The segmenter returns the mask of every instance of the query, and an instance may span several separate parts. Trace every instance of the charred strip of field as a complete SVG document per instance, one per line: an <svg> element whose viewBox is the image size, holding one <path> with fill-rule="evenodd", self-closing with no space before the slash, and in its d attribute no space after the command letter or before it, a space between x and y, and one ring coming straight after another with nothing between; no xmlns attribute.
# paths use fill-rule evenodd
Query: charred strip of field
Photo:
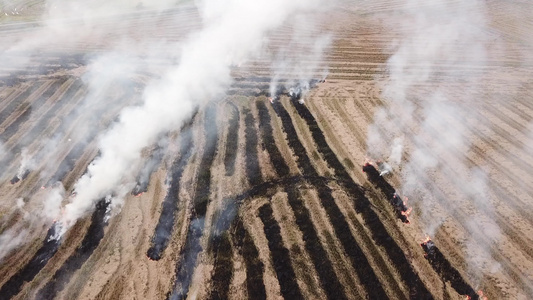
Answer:
<svg viewBox="0 0 533 300"><path fill-rule="evenodd" d="M263 141L262 145L268 152L272 166L273 166L279 176L284 177L289 175L290 171L288 166L276 145L271 124L271 119L268 110L263 101L257 101L256 106L258 110L259 118L259 127L261 131Z"/></svg>
<svg viewBox="0 0 533 300"><path fill-rule="evenodd" d="M212 288L208 299L228 299L228 295L229 289L233 275L233 263L232 248L230 238L230 233L227 231L213 237L211 242L213 246L211 250L214 254L214 273L211 279L212 283Z"/></svg>
<svg viewBox="0 0 533 300"><path fill-rule="evenodd" d="M306 176L318 177L318 174L311 162L302 143L299 141L297 133L292 123L292 120L290 116L283 106L279 102L275 101L273 105L274 110L282 122L283 131L286 133L287 140L289 146L292 150L297 159L296 160L297 164L300 169L302 174Z"/></svg>
<svg viewBox="0 0 533 300"><path fill-rule="evenodd" d="M65 177L73 168L73 167L81 156L86 148L89 142L87 140L83 140L75 144L75 145L69 152L66 157L62 160L53 176L49 180L46 185L47 187L53 184L58 181L63 181ZM70 187L66 187L67 189Z"/></svg>
<svg viewBox="0 0 533 300"><path fill-rule="evenodd" d="M239 128L240 118L239 111L236 105L230 102L226 102L227 106L230 107L230 111L231 117L229 118L229 122L228 129L225 146L225 150L224 163L226 172L226 176L232 176L234 172L235 168L235 164L238 148Z"/></svg>
<svg viewBox="0 0 533 300"><path fill-rule="evenodd" d="M319 239L317 232L313 225L309 212L303 203L300 194L294 185L290 185L286 189L288 197L288 202L294 213L299 230L302 232L306 250L309 254L317 272L321 285L329 299L347 299L342 285L339 281L336 275L331 262Z"/></svg>
<svg viewBox="0 0 533 300"><path fill-rule="evenodd" d="M408 207L404 203L393 187L382 177L374 166L368 163L363 166L363 170L367 176L370 182L372 182L386 197L389 202L394 208L397 216L401 221L405 223L410 223L406 215L402 214L402 212L408 212Z"/></svg>
<svg viewBox="0 0 533 300"><path fill-rule="evenodd" d="M55 273L52 278L36 295L36 299L52 299L56 296L58 292L62 291L69 281L72 276L89 258L96 249L104 236L104 229L107 224L106 215L110 202L103 199L96 204L96 208L91 217L91 223L80 245L76 248L75 252L71 255Z"/></svg>
<svg viewBox="0 0 533 300"><path fill-rule="evenodd" d="M32 107L28 104L23 113L16 118L4 131L0 136L0 140L4 142L10 139L18 130L21 124L22 124L27 121L30 117L32 112Z"/></svg>
<svg viewBox="0 0 533 300"><path fill-rule="evenodd" d="M240 207L233 197L224 199L222 204L213 215L212 220L210 240L208 244L208 252L212 254L214 259L214 273L211 280L213 286L209 296L210 299L227 299L230 285L233 274L233 253L231 243L231 235L230 228L236 225L234 221Z"/></svg>
<svg viewBox="0 0 533 300"><path fill-rule="evenodd" d="M25 171L21 174L18 174L13 177L10 181L11 184L14 184L22 180L26 179L30 172L29 170L23 170Z"/></svg>
<svg viewBox="0 0 533 300"><path fill-rule="evenodd" d="M151 242L151 246L147 252L147 256L153 260L158 260L162 257L162 253L167 248L175 221L175 216L179 200L180 181L186 166L192 153L193 144L192 133L190 126L191 122L189 125L183 129L180 135L180 145L181 143L180 155L174 162L171 169L171 177L166 197L163 201L161 214L153 236Z"/></svg>
<svg viewBox="0 0 533 300"><path fill-rule="evenodd" d="M46 91L30 104L28 103L26 108L24 108L24 112L5 129L1 136L1 138L4 142L10 139L18 130L21 124L25 122L30 118L32 111L37 111L55 92L59 87L67 81L67 78L61 78L63 79L54 81L52 85L46 89Z"/></svg>
<svg viewBox="0 0 533 300"><path fill-rule="evenodd" d="M189 289L190 282L192 278L195 268L198 254L202 251L202 248L200 242L205 226L205 217L196 217L190 222L184 247L181 251L179 261L176 267L176 280L172 292L168 295L167 299L177 300L178 299L186 299Z"/></svg>
<svg viewBox="0 0 533 300"><path fill-rule="evenodd" d="M475 300L479 299L479 296L476 292L463 278L456 268L455 269L440 251L436 246L433 241L429 240L421 244L422 247L425 253L425 257L433 268L440 276L444 281L449 281L452 287L461 295L466 295Z"/></svg>
<svg viewBox="0 0 533 300"><path fill-rule="evenodd" d="M45 128L47 123L49 123L50 119L55 116L60 107L65 104L69 102L74 96L83 86L82 80L76 80L70 85L64 93L52 106L39 120L28 133L25 134L25 139L30 140L34 139L43 132Z"/></svg>
<svg viewBox="0 0 533 300"><path fill-rule="evenodd" d="M369 263L368 260L349 229L349 225L344 216L335 202L331 189L327 184L317 181L315 185L318 191L318 194L323 206L327 213L336 235L341 243L351 262L353 267L358 275L360 281L365 287L368 294L371 299L388 299L379 280Z"/></svg>
<svg viewBox="0 0 533 300"><path fill-rule="evenodd" d="M246 174L249 182L252 187L261 183L262 177L258 160L258 156L257 149L258 140L257 133L255 129L255 121L253 116L248 109L244 109L243 112L245 115L245 136L246 144L245 142L246 159L245 163L246 167Z"/></svg>
<svg viewBox="0 0 533 300"><path fill-rule="evenodd" d="M138 196L143 193L147 192L151 176L154 170L158 168L160 164L163 159L166 149L166 147L158 143L152 151L148 159L144 163L142 168L137 176L136 185L132 190L131 195ZM189 123L183 127L180 134L185 134L185 131L189 130L190 124L192 123ZM181 153L184 153L187 149L184 150L182 146Z"/></svg>
<svg viewBox="0 0 533 300"><path fill-rule="evenodd" d="M235 227L233 235L232 234L233 242L237 249L244 259L246 271L246 284L248 295L248 299L266 300L266 291L263 278L264 270L264 265L260 259L258 250L252 238L239 217L234 220Z"/></svg>
<svg viewBox="0 0 533 300"><path fill-rule="evenodd" d="M34 92L40 88L44 83L43 81L38 81L33 83L33 85L29 87L23 92L10 102L0 113L0 124L10 116L15 110L18 107Z"/></svg>
<svg viewBox="0 0 533 300"><path fill-rule="evenodd" d="M48 231L42 245L29 262L8 280L0 289L0 299L4 300L11 299L21 291L22 285L26 282L31 282L34 278L54 255L58 250L60 243L59 239L54 239L54 237L57 233L58 228L56 222Z"/></svg>
<svg viewBox="0 0 533 300"><path fill-rule="evenodd" d="M268 246L280 287L280 292L285 299L304 299L299 288L291 261L289 251L283 244L280 227L274 217L270 204L266 204L259 208L259 216L263 224L265 235L268 241Z"/></svg>
<svg viewBox="0 0 533 300"><path fill-rule="evenodd" d="M69 77L68 76L64 76L62 77L54 80L54 81L48 89L35 101L31 103L32 108L36 111L47 101L52 97L55 92L67 81Z"/></svg>
<svg viewBox="0 0 533 300"><path fill-rule="evenodd" d="M180 259L176 267L176 281L172 293L169 295L170 299L183 299L187 297L188 292L191 279L194 272L198 255L202 250L200 240L203 234L205 226L205 217L209 201L211 182L211 168L216 154L218 139L217 118L217 106L213 104L206 107L204 119L205 146L203 155L199 165L196 183L196 188L193 201L193 206L191 219L184 247L180 254Z"/></svg>
<svg viewBox="0 0 533 300"><path fill-rule="evenodd" d="M323 156L328 165L335 170L335 174L339 181L349 194L355 199L354 203L356 211L361 214L369 230L371 231L374 241L386 251L391 261L399 272L402 279L410 288L410 297L420 299L433 299L433 297L419 277L413 269L403 251L390 235L377 215L372 209L371 203L364 194L364 190L354 182L328 144L314 117L305 105L291 101L298 113L306 122L311 133L318 150ZM326 186L324 191L327 196L329 187ZM324 207L329 208L329 205L325 204ZM342 242L343 239L339 237Z"/></svg>
<svg viewBox="0 0 533 300"><path fill-rule="evenodd" d="M49 109L45 115L40 118L36 125L34 125L32 129L23 136L22 140L32 141L38 137L44 129L46 125L50 120L56 113L66 99L70 100L79 89L81 88L82 84L81 80L76 80L67 90L61 98ZM22 144L16 144L11 151L14 153L20 152L23 146ZM9 162L9 156L0 161L0 166L6 166ZM0 171L4 171L1 168Z"/></svg>
<svg viewBox="0 0 533 300"><path fill-rule="evenodd" d="M357 274L362 285L364 285L369 297L373 299L386 299L388 298L362 250L353 236L350 231L349 226L344 216L335 202L333 197L331 188L324 182L320 180L314 180L310 182L318 189L319 197L337 236L345 251L349 257L353 267ZM295 130L290 116L282 105L277 102L274 106L276 112L282 120L283 127L287 136L288 142L297 158L298 167L306 174L317 174L317 173L306 153L304 147L301 143Z"/></svg>

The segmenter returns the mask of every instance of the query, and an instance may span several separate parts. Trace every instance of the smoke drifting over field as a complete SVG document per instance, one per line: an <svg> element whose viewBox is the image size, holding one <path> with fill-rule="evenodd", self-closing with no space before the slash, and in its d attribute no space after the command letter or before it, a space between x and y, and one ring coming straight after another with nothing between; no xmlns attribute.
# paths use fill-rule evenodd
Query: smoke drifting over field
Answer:
<svg viewBox="0 0 533 300"><path fill-rule="evenodd" d="M299 15L313 11L318 7L319 1L285 0L252 2L235 0L221 4L216 1L199 1L176 8L175 1L152 1L140 4L121 1L62 1L50 0L44 5L38 28L23 34L0 46L0 62L4 67L30 70L34 65L34 57L39 51L74 48L88 40L100 47L99 51L77 57L75 75L83 74L74 85L83 85L83 93L75 94L82 99L75 105L73 98L77 89L71 88L72 93L67 89L64 98L73 103L74 108L68 116L57 115L61 125L52 136L41 135L38 139L32 137L19 141L20 148L38 142L37 152L25 152L13 156L20 161L16 176L39 166L42 178L53 178L44 186L49 187L56 181L62 181L88 146L95 141L99 150L97 158L89 165L85 174L71 186L54 185L52 189L33 197L45 208L41 213L49 213L45 219L34 221L40 224L59 218L65 232L79 218L88 214L101 197L111 196L113 200L111 207L119 207L123 198L134 188L139 178L145 180L154 166L142 154L146 148L158 142L166 132L178 129L198 106L222 96L232 81L230 70L257 55L268 55L266 35L291 18L302 20ZM130 31L129 26L144 16L163 14L170 9L176 14L175 22L191 22L190 29L183 31L184 40L170 41L154 37L151 31ZM155 62L169 62L168 67L156 69L158 76L144 86L135 83L132 74L155 72L151 64ZM18 228L13 231L4 231L0 238L23 242L28 231ZM201 25L194 20L180 20L180 10L197 10L201 18ZM329 42L329 36L317 41L312 52L313 57L320 54ZM102 123L102 116L119 112L119 116L116 123ZM0 154L14 154L0 143ZM75 196L65 197L65 188L76 192ZM57 161L68 152L65 161L58 165ZM302 68L302 74L308 74L310 70ZM294 40L304 37L295 35ZM10 3L2 2L4 8ZM14 247L9 247L4 254Z"/></svg>
<svg viewBox="0 0 533 300"><path fill-rule="evenodd" d="M68 225L88 211L96 200L108 194L114 193L120 199L129 190L134 179L129 175L138 173L142 149L155 142L160 134L180 127L197 106L222 94L231 82L230 71L231 66L241 63L251 55L262 49L262 36L282 24L288 16L299 11L312 8L318 1L268 1L249 3L237 1L221 6L212 1L205 1L201 4L204 27L188 39L181 47L181 56L178 64L168 69L159 80L149 83L143 93L143 105L125 108L121 113L119 120L110 130L100 137L99 144L101 155L89 166L88 171L75 185L77 195L66 207L63 221Z"/></svg>
<svg viewBox="0 0 533 300"><path fill-rule="evenodd" d="M489 179L482 169L471 167L465 155L473 144L467 133L482 124L484 119L479 112L485 103L480 101L481 87L491 55L491 48L498 47L498 38L489 35L487 28L489 22L484 1L467 1L462 5L453 5L446 1L433 1L430 5L420 0L418 6L409 1L399 13L399 22L390 21L390 27L401 31L403 38L391 44L394 53L387 62L389 76L381 90L386 103L385 107L377 111L374 117L374 125L369 128L368 147L370 157L387 160L403 178L403 193L410 196L411 202L418 210L419 219L426 234L434 235L446 217L438 207L438 202L448 197L448 201L459 204L459 199L467 200L470 205L470 217L466 229L473 235L467 243L471 253L478 255L478 259L490 265L492 258L483 248L498 241L499 233L498 225L493 222L492 196L488 191ZM461 191L462 195L440 195L437 191L442 190L446 193L446 183L450 189ZM407 157L401 157L406 150L411 154ZM456 205L452 210L465 209ZM431 83L432 89L426 88Z"/></svg>

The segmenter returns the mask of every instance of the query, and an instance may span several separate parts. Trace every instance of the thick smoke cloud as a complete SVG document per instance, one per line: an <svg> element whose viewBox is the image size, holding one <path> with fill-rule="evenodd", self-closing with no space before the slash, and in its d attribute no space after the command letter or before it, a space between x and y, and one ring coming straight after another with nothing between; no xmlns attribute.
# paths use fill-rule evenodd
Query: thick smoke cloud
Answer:
<svg viewBox="0 0 533 300"><path fill-rule="evenodd" d="M19 23L20 30L0 38L0 64L3 70L32 70L41 60L42 53L86 53L75 62L79 67L66 71L67 75L80 76L83 98L68 115L55 115L54 122L61 125L54 135L18 141L17 145L26 151L22 153L10 153L9 145L1 144L0 153L12 156L18 163L16 169L2 170L11 177L21 169L26 168L38 173L45 181L62 168L69 172L73 166L59 165L70 148L79 143L88 146L95 140L100 153L90 165L86 174L66 191L59 182L33 195L25 195L23 208L18 208L15 203L2 203L2 211L12 212L3 215L1 222L6 222L13 213L23 211L26 219L3 231L0 239L11 243L2 243L2 257L28 240L28 234L34 234L51 225L53 220L59 219L65 231L79 218L86 215L100 198L107 197L113 201L111 207L120 207L125 195L131 191L139 177L145 178L146 163L145 150L157 142L164 148L160 140L166 132L178 129L196 107L223 94L232 81L229 71L250 59L268 53L268 34L290 19L319 7L319 1L287 0L263 1L226 1L222 4L216 1L120 1L68 1L50 0L32 8L32 15L42 9L42 15L30 23ZM121 109L117 122L110 125L102 123L102 112L108 116ZM2 1L2 9L9 7L27 12L28 7L15 1ZM176 30L168 40L168 33L158 33L160 23L144 21L165 19L166 30ZM140 73L144 84L133 84L134 80L138 80Z"/></svg>
<svg viewBox="0 0 533 300"><path fill-rule="evenodd" d="M273 74L269 92L273 98L280 86L289 89L295 86L299 86L303 89L303 93L307 92L309 88L309 83L311 80L322 79L326 77L329 69L322 59L324 52L328 50L333 39L332 34L328 33L320 33L320 24L312 21L305 15L301 15L290 19L291 36L291 40L287 43L274 50L272 57L271 72ZM281 83L280 80L287 80Z"/></svg>
<svg viewBox="0 0 533 300"><path fill-rule="evenodd" d="M440 202L447 201L446 205L458 210L467 208L472 217L465 225L472 236L467 247L477 254L476 268L482 265L479 260L490 265L493 261L486 249L488 243L496 243L500 236L499 228L493 221L494 212L492 197L488 192L489 179L482 169L470 167L465 155L473 144L468 134L469 130L483 124L484 120L479 113L484 104L479 98L484 80L488 75L487 70L494 48L500 47L498 39L488 34L489 21L484 1L460 1L452 3L448 1L405 1L403 8L384 22L401 37L392 43L393 54L387 62L388 77L382 87L382 96L386 103L385 107L377 111L368 132L368 145L369 157L386 160L402 178L402 192L409 196L418 213L418 220L425 234L433 236L450 214L444 211ZM475 236L483 237L486 243L476 239ZM439 189L445 194L438 194Z"/></svg>
<svg viewBox="0 0 533 300"><path fill-rule="evenodd" d="M204 28L189 37L180 50L181 56L177 65L168 69L161 78L150 83L143 92L143 105L126 108L121 112L119 122L99 138L100 156L89 166L88 171L75 185L77 196L66 206L62 221L68 226L89 211L98 199L109 194L115 194L119 200L131 186L140 167L141 150L154 143L160 134L180 127L197 106L222 94L232 81L230 74L231 67L239 64L255 53L261 52L264 46L263 37L270 31L281 25L291 15L315 7L319 1L278 1L231 1L221 5L214 1L202 1L200 5Z"/></svg>

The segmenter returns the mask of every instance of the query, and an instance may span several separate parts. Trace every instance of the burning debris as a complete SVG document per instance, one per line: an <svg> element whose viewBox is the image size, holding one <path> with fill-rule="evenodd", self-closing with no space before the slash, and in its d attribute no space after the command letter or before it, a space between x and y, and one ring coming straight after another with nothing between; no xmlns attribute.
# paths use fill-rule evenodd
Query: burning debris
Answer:
<svg viewBox="0 0 533 300"><path fill-rule="evenodd" d="M303 83L301 82L288 88L279 86L275 89L275 93L268 98L271 103L280 99L280 97L284 95L289 97L292 101L296 101L301 104L304 103L303 99L303 95L307 93L310 90L316 87L318 83L325 83L325 78L320 80L314 79Z"/></svg>
<svg viewBox="0 0 533 300"><path fill-rule="evenodd" d="M15 184L22 180L26 179L30 172L31 171L27 169L22 172L19 172L19 174L15 175L10 181L11 184Z"/></svg>
<svg viewBox="0 0 533 300"><path fill-rule="evenodd" d="M140 182L142 183L138 183L133 189L131 193L132 195L136 197L140 197L143 193L147 192L148 184L147 182Z"/></svg>
<svg viewBox="0 0 533 300"><path fill-rule="evenodd" d="M392 173L392 168L388 163L381 161L377 161L377 165L380 173L378 174L381 176L383 176Z"/></svg>
<svg viewBox="0 0 533 300"><path fill-rule="evenodd" d="M61 230L60 223L54 221L54 224L50 227L44 240L43 241L41 246L34 255L29 262L20 269L3 284L0 289L0 299L10 299L17 295L21 290L24 283L32 281L35 277L55 254L59 248L61 242L58 237Z"/></svg>
<svg viewBox="0 0 533 300"><path fill-rule="evenodd" d="M379 172L369 161L363 167L363 172L365 172L370 182L371 182L380 190L385 194L389 202L394 208L399 219L406 224L410 223L408 217L412 209L407 206L407 197L403 200L396 191L382 176L383 171ZM378 168L380 165L387 164L378 162Z"/></svg>
<svg viewBox="0 0 533 300"><path fill-rule="evenodd" d="M488 299L484 296L482 291L477 292L466 282L457 269L455 269L440 251L429 236L420 244L425 253L425 257L433 268L440 276L443 281L449 281L452 287L460 294L466 296L466 299L471 299L475 300L479 299L484 300Z"/></svg>

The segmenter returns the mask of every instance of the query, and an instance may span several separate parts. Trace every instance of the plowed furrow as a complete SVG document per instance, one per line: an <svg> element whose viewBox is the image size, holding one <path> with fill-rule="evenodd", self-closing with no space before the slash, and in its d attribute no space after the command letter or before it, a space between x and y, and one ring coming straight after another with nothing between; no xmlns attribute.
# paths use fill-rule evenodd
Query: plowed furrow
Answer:
<svg viewBox="0 0 533 300"><path fill-rule="evenodd" d="M25 108L23 108L24 111L6 128L0 136L0 141L5 142L11 138L18 130L21 125L29 119L33 110L31 105L27 104Z"/></svg>
<svg viewBox="0 0 533 300"><path fill-rule="evenodd" d="M305 248L309 254L319 278L320 283L328 298L329 299L347 299L344 289L339 280L333 268L332 263L328 256L326 251L320 241L316 230L312 222L309 211L304 205L300 194L294 185L289 185L286 189L288 197L288 202L291 207L295 217L296 223L304 238Z"/></svg>
<svg viewBox="0 0 533 300"><path fill-rule="evenodd" d="M262 176L258 160L257 148L258 142L257 132L255 128L255 121L253 116L248 109L244 109L243 112L245 116L244 120L246 128L245 129L245 138L246 142L245 146L246 162L245 160L247 178L249 183L252 187L257 185L262 182Z"/></svg>
<svg viewBox="0 0 533 300"><path fill-rule="evenodd" d="M188 163L194 147L193 142L191 128L194 118L185 126L180 133L180 155L174 162L171 168L171 176L167 193L163 201L160 217L151 240L151 245L147 252L147 256L153 260L159 260L162 256L163 251L165 250L171 237L175 221L176 214L180 200L179 195L181 178Z"/></svg>
<svg viewBox="0 0 533 300"><path fill-rule="evenodd" d="M233 274L233 260L230 232L225 232L212 238L213 247L212 251L214 254L214 273L211 279L212 283L212 287L209 295L209 299L227 299L230 286Z"/></svg>
<svg viewBox="0 0 533 300"><path fill-rule="evenodd" d="M55 254L59 248L60 242L56 239L52 239L56 234L57 227L54 224L49 230L41 246L34 255L29 262L20 269L4 283L0 289L0 299L5 300L11 299L19 293L22 287L25 282L31 282L34 278Z"/></svg>
<svg viewBox="0 0 533 300"><path fill-rule="evenodd" d="M466 230L470 227L463 221L458 221L458 224L462 227L462 231L471 235L475 235L475 240L481 245L483 245L487 252L491 254L493 259L495 259L501 266L502 270L508 278L513 278L513 280L523 291L532 290L526 285L525 275L522 271L517 269L509 260L508 258L502 255L502 253L493 242L483 236L483 234L479 234L480 228L476 228L477 234L472 229ZM441 203L451 203L440 187L429 181L425 175L418 170L414 170L415 174L420 180L420 185L434 196ZM453 220L467 220L471 218L452 205L442 205L442 208L455 218Z"/></svg>
<svg viewBox="0 0 533 300"><path fill-rule="evenodd" d="M295 274L290 257L289 250L284 245L281 234L281 230L273 215L273 212L270 204L266 204L259 208L259 216L263 224L265 235L268 241L268 245L270 252L270 254L280 287L280 292L285 299L304 299L297 282Z"/></svg>
<svg viewBox="0 0 533 300"><path fill-rule="evenodd" d="M13 113L17 108L25 103L25 100L30 97L33 93L40 89L42 85L46 83L47 82L42 81L38 81L29 87L22 93L15 98L1 111L0 112L0 125L6 121Z"/></svg>
<svg viewBox="0 0 533 300"><path fill-rule="evenodd" d="M203 250L200 241L204 231L207 207L210 201L211 181L211 169L216 153L218 140L217 117L217 106L212 104L206 107L204 118L204 128L205 140L204 151L199 166L196 181L196 186L193 201L193 208L191 214L191 219L188 230L184 248L181 250L180 257L176 266L176 280L174 284L173 291L169 294L169 299L183 299L187 297L191 281L196 265L198 254Z"/></svg>
<svg viewBox="0 0 533 300"><path fill-rule="evenodd" d="M226 106L230 112L231 117L229 118L229 122L227 131L224 156L224 161L226 176L230 176L234 174L235 168L235 163L238 149L239 139L239 132L240 118L239 111L236 105L230 102L226 102Z"/></svg>
<svg viewBox="0 0 533 300"><path fill-rule="evenodd" d="M361 283L364 285L366 291L370 298L379 299L386 299L388 298L362 250L357 243L350 231L344 216L335 202L332 194L332 190L324 183L318 180L311 182L317 189L324 208L338 238L349 257ZM279 102L275 102L274 109L282 121L283 126L288 142L297 158L297 164L302 173L311 176L318 176L318 175L307 155L304 147L299 140L295 130L293 126L291 117Z"/></svg>
<svg viewBox="0 0 533 300"><path fill-rule="evenodd" d="M263 147L267 150L272 165L277 172L278 176L283 177L289 175L290 171L289 167L285 161L277 146L276 145L271 124L271 119L268 110L263 101L257 101L256 106L258 110L259 116L259 127L261 131L263 143L262 142Z"/></svg>
<svg viewBox="0 0 533 300"><path fill-rule="evenodd" d="M91 223L80 245L76 248L75 252L71 255L55 273L45 286L37 292L35 299L53 299L68 283L73 274L85 263L96 249L104 236L104 229L107 224L106 212L110 202L101 199L96 205L96 209L92 215L91 219Z"/></svg>
<svg viewBox="0 0 533 300"><path fill-rule="evenodd" d="M266 300L266 291L263 278L264 270L264 264L260 259L258 250L250 234L239 217L235 218L235 229L232 238L234 244L236 245L237 251L241 254L244 259L246 272L246 284L248 299Z"/></svg>
<svg viewBox="0 0 533 300"><path fill-rule="evenodd" d="M383 246L390 259L395 265L401 276L403 281L409 286L411 296L423 299L433 298L432 296L418 276L414 271L407 258L402 250L390 235L376 213L372 210L370 201L365 197L364 192L352 179L329 146L323 134L314 117L305 105L301 105L291 101L298 113L306 122L312 135L318 151L320 152L329 166L335 170L335 174L339 179L340 183L355 200L354 202L357 212L361 214L367 226L370 230L373 238L377 244ZM324 193L326 196L328 187L324 187ZM329 205L325 204L328 209ZM341 241L345 240L341 238Z"/></svg>

